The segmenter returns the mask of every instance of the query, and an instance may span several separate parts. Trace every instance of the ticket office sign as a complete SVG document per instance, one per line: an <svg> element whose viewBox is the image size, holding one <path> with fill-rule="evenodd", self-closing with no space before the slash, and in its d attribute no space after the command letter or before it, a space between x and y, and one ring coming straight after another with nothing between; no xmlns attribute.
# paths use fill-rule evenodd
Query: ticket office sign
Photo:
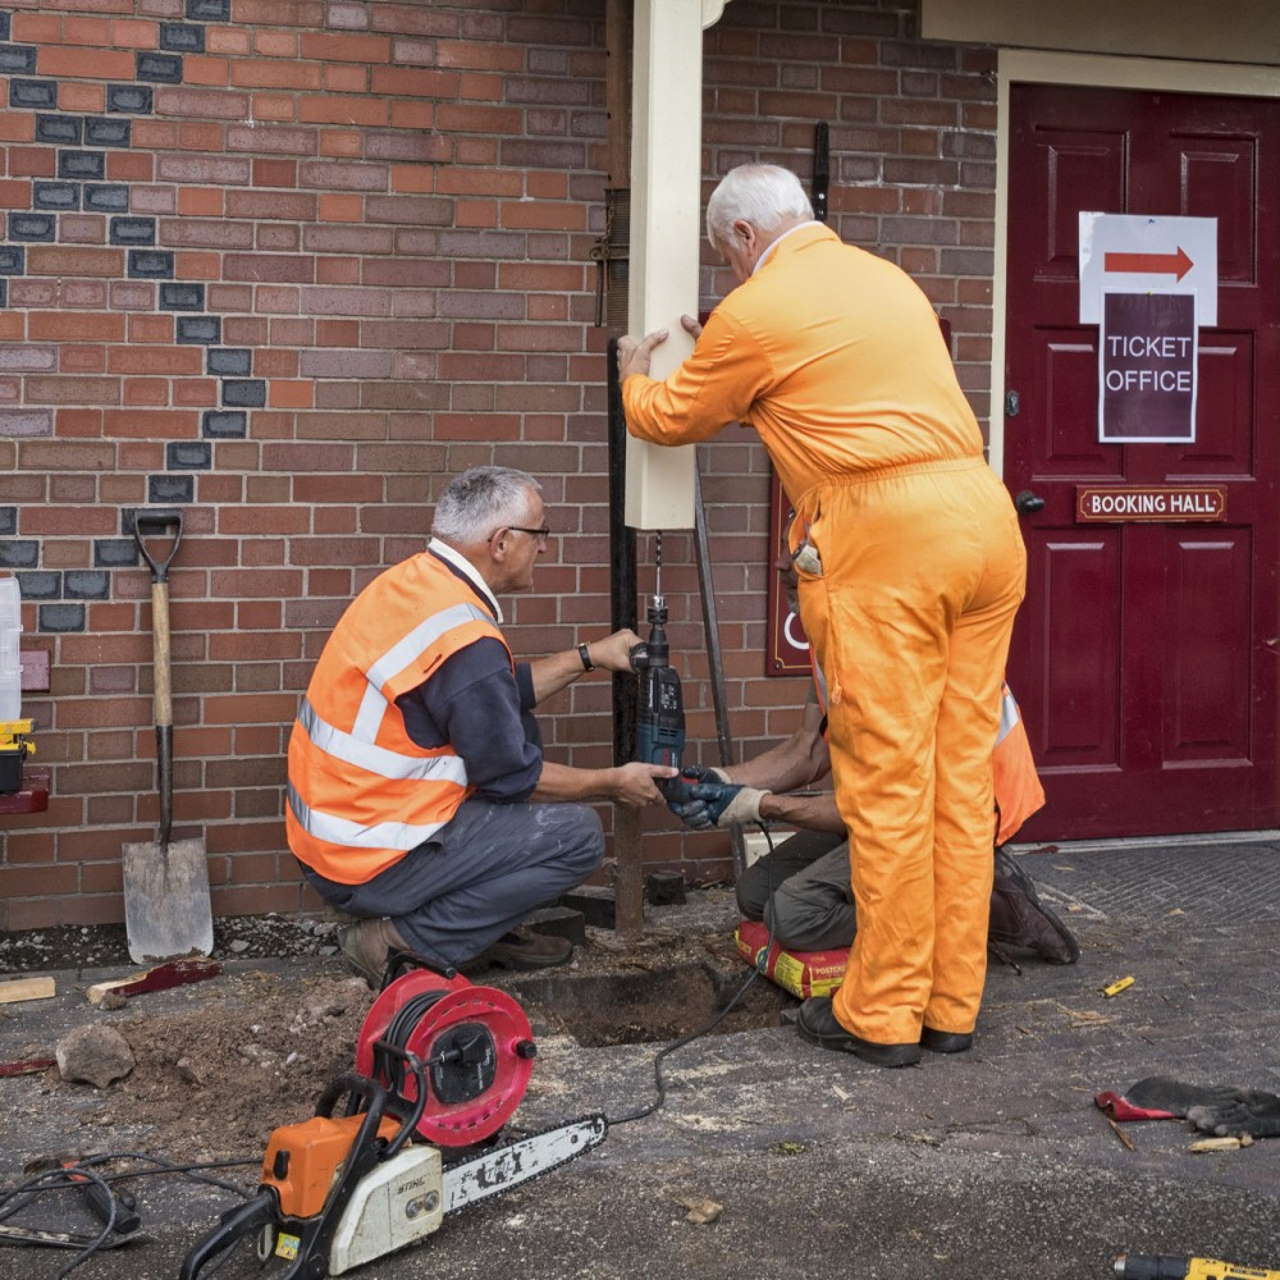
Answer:
<svg viewBox="0 0 1280 1280"><path fill-rule="evenodd" d="M1227 509L1227 492L1221 486L1076 486L1076 523L1147 522L1152 523L1225 522Z"/></svg>
<svg viewBox="0 0 1280 1280"><path fill-rule="evenodd" d="M1099 442L1104 443L1193 443L1195 438L1197 350L1196 298L1193 294L1154 293L1138 294L1108 292L1104 294L1099 353Z"/></svg>

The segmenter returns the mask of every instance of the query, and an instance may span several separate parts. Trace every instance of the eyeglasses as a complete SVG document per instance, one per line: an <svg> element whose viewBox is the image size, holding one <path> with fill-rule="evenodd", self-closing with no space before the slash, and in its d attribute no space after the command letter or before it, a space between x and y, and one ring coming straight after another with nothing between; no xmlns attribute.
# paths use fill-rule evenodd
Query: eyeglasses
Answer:
<svg viewBox="0 0 1280 1280"><path fill-rule="evenodd" d="M533 528L517 526L506 526L510 531L521 532L537 538L540 547L546 545L552 533L552 531L549 526L545 526L538 528Z"/></svg>

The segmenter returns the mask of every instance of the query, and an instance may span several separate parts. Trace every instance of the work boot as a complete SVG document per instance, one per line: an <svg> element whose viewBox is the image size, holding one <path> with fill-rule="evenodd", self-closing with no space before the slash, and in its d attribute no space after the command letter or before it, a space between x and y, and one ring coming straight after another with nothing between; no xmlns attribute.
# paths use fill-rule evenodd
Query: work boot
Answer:
<svg viewBox="0 0 1280 1280"><path fill-rule="evenodd" d="M568 961L573 953L573 943L567 938L542 934L526 928L517 928L505 934L473 959L465 963L467 968L492 966L521 971L530 971L558 966Z"/></svg>
<svg viewBox="0 0 1280 1280"><path fill-rule="evenodd" d="M922 1031L920 1043L922 1048L931 1052L947 1054L967 1051L973 1046L973 1033L956 1033L939 1031L925 1026Z"/></svg>
<svg viewBox="0 0 1280 1280"><path fill-rule="evenodd" d="M1040 901L1033 882L1002 845L995 848L995 876L990 907L989 947L998 955L1005 949L1029 951L1045 962L1056 964L1076 963L1080 953L1078 942L1062 921Z"/></svg>
<svg viewBox="0 0 1280 1280"><path fill-rule="evenodd" d="M365 918L338 931L338 943L340 951L350 968L365 980L371 989L377 990L381 986L390 953L393 949L409 951L409 946L387 918Z"/></svg>
<svg viewBox="0 0 1280 1280"><path fill-rule="evenodd" d="M919 1044L888 1044L866 1041L848 1031L836 1018L831 997L813 997L805 1000L800 1009L797 1021L797 1030L801 1038L822 1048L849 1052L874 1065L893 1068L913 1065L921 1059L921 1048Z"/></svg>

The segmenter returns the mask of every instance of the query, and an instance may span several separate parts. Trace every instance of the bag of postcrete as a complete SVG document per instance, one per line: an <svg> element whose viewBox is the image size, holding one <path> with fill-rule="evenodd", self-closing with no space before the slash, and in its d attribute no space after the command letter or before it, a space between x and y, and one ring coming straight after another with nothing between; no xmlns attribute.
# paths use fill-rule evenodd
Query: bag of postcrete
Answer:
<svg viewBox="0 0 1280 1280"><path fill-rule="evenodd" d="M770 940L767 926L761 922L743 920L734 932L738 952L747 963L759 969L765 976L788 992L802 999L830 995L841 985L847 965L848 948L817 951L789 950Z"/></svg>

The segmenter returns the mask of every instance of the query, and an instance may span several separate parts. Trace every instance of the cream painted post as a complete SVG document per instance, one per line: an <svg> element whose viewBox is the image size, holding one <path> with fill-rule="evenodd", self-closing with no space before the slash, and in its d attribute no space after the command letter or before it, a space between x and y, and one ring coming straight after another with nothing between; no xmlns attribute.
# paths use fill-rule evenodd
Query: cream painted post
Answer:
<svg viewBox="0 0 1280 1280"><path fill-rule="evenodd" d="M665 327L670 337L654 354L650 373L657 378L667 377L692 351L692 342L679 323L682 314L697 315L701 208L702 31L717 20L724 5L718 0L635 0L634 21L630 258L628 332L637 336ZM626 524L645 530L693 528L695 447L666 448L628 438L626 465Z"/></svg>

